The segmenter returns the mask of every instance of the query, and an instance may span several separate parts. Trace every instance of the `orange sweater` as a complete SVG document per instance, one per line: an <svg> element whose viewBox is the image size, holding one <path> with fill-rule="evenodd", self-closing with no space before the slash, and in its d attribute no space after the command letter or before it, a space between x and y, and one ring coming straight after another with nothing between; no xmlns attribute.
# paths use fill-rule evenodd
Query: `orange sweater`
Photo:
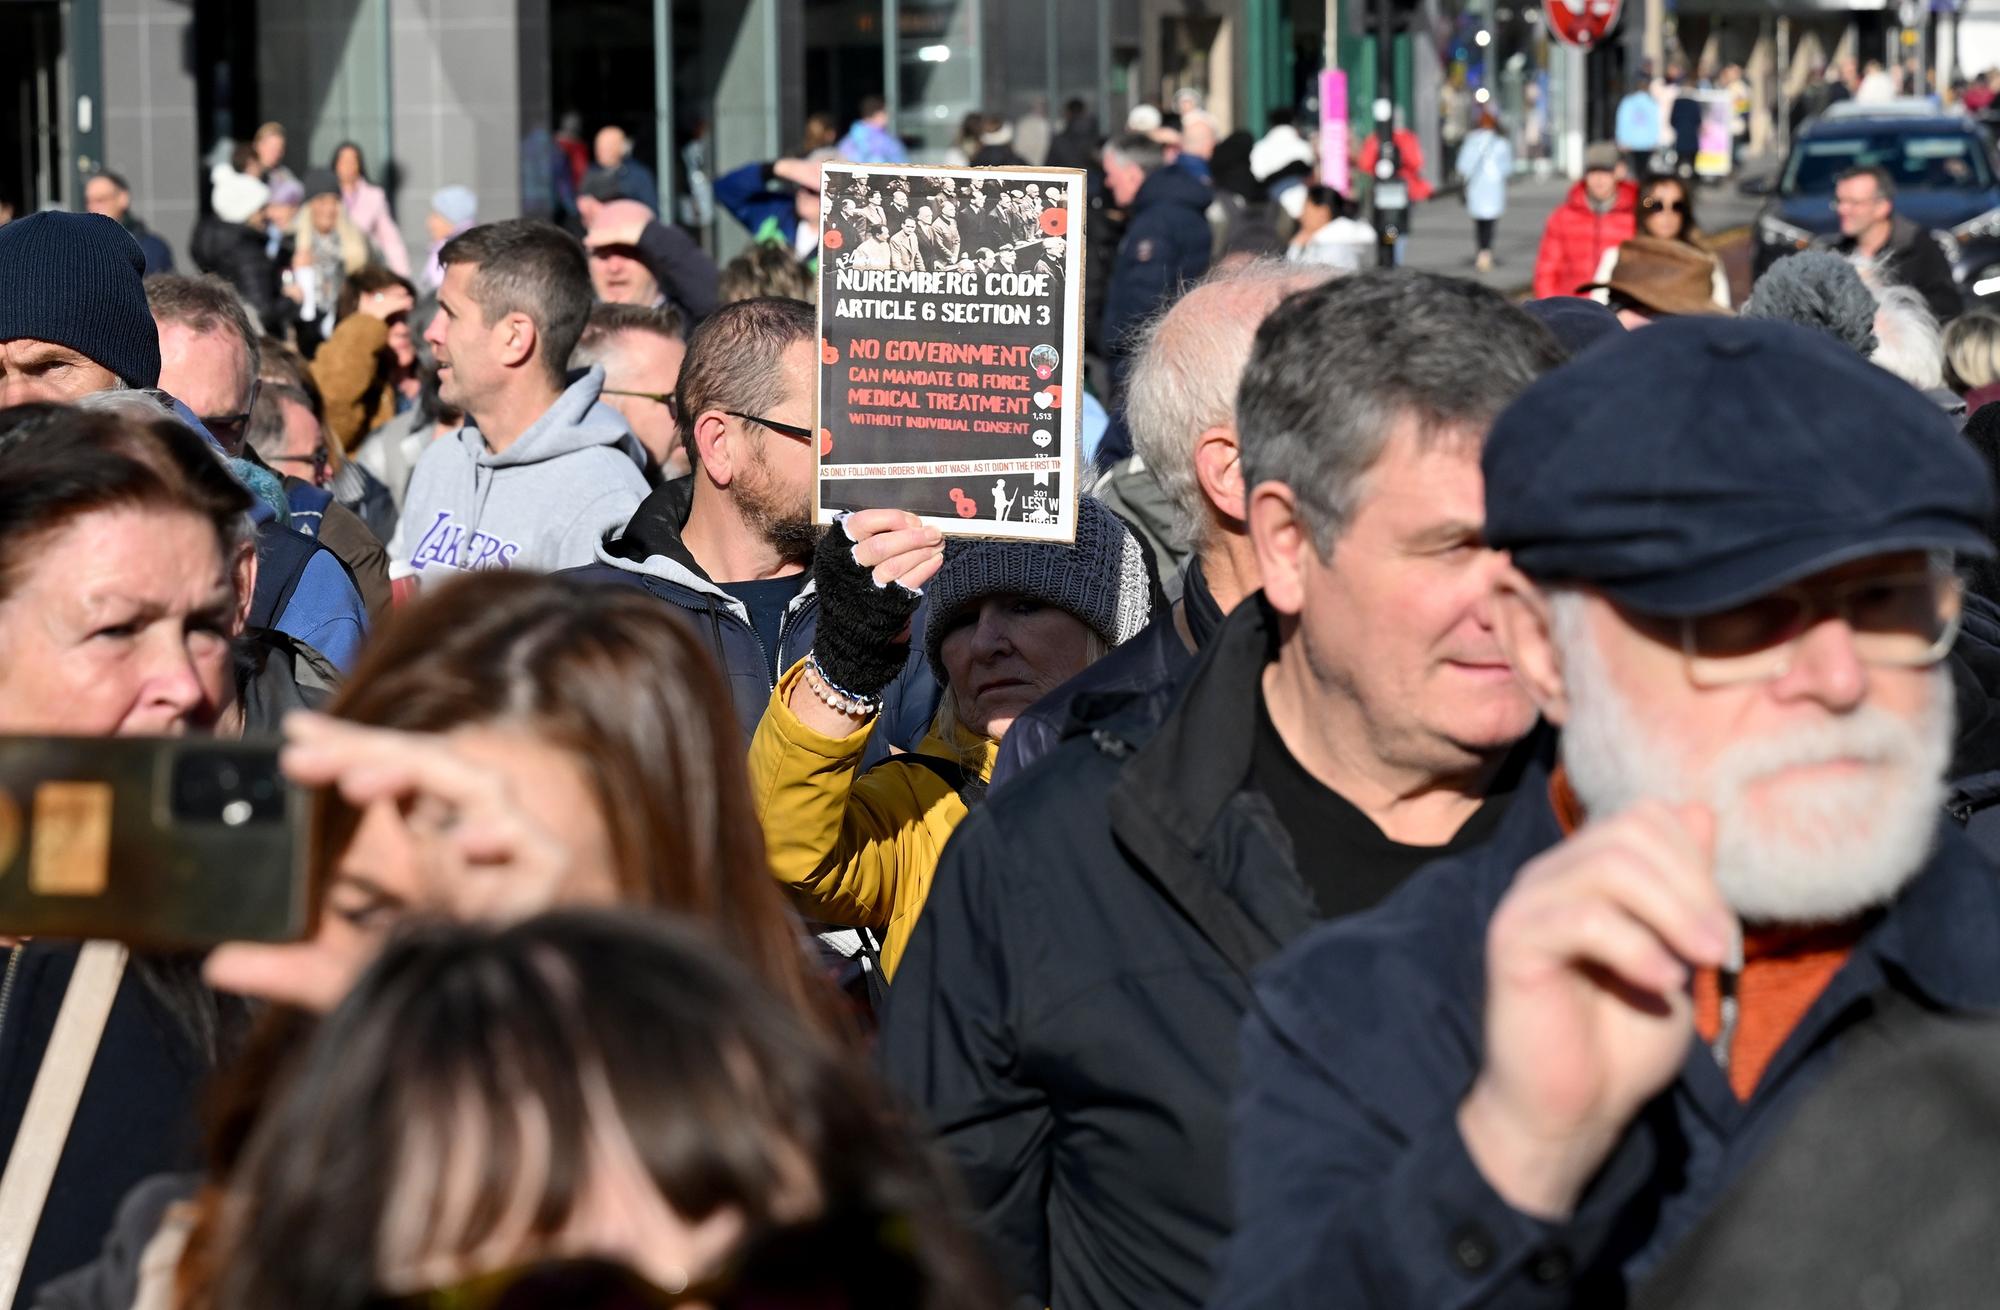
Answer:
<svg viewBox="0 0 2000 1310"><path fill-rule="evenodd" d="M1808 928L1768 927L1746 929L1743 944L1743 967L1737 977L1738 1020L1731 1042L1727 1075L1738 1100L1748 1101L1778 1050L1847 959L1864 926L1857 922ZM1693 978L1696 1030L1711 1045L1721 1030L1720 971L1704 967ZM1550 799L1565 835L1581 827L1586 815L1560 766L1550 778Z"/></svg>

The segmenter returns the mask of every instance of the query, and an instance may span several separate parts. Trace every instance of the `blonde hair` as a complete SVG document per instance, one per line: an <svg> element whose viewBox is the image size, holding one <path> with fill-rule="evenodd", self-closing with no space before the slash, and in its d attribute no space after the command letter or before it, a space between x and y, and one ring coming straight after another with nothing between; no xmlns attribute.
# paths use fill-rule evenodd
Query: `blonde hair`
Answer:
<svg viewBox="0 0 2000 1310"><path fill-rule="evenodd" d="M1976 309L1960 316L1945 329L1943 340L1945 383L1952 391L1962 394L2000 382L2000 314Z"/></svg>
<svg viewBox="0 0 2000 1310"><path fill-rule="evenodd" d="M351 220L343 203L338 211L333 236L338 241L345 273L353 274L370 263L370 248L366 237ZM301 205L293 224L293 234L297 251L310 260L313 256L320 235L312 223L310 206Z"/></svg>

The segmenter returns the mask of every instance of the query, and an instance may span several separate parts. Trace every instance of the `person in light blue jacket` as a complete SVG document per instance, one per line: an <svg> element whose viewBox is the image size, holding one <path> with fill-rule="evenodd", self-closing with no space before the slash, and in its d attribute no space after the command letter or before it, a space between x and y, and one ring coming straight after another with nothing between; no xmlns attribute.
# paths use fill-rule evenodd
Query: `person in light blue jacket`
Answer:
<svg viewBox="0 0 2000 1310"><path fill-rule="evenodd" d="M1662 105L1645 77L1634 79L1629 93L1618 103L1615 120L1615 138L1617 146L1627 157L1631 180L1642 181L1652 172L1650 159L1665 143Z"/></svg>
<svg viewBox="0 0 2000 1310"><path fill-rule="evenodd" d="M1468 213L1474 222L1476 249L1474 264L1478 272L1487 274L1493 267L1492 243L1498 220L1505 210L1507 185L1514 163L1512 147L1491 109L1482 109L1475 129L1462 142L1456 162L1456 171L1465 181L1465 197Z"/></svg>

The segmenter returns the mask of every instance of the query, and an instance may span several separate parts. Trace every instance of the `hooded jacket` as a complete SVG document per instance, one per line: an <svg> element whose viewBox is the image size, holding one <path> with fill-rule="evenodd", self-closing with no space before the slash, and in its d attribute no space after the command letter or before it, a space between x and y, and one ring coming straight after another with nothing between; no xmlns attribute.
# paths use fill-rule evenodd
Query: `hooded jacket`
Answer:
<svg viewBox="0 0 2000 1310"><path fill-rule="evenodd" d="M1635 235L1638 187L1630 182L1620 182L1609 209L1601 213L1591 205L1584 182L1574 184L1565 200L1548 218L1540 245L1532 287L1533 297L1574 296L1594 280L1603 253Z"/></svg>
<svg viewBox="0 0 2000 1310"><path fill-rule="evenodd" d="M906 753L865 769L862 760L875 726L873 720L844 737L829 737L805 725L787 703L802 674L803 663L790 667L772 693L750 748L749 767L753 805L762 826L773 874L793 892L796 907L811 920L873 930L882 937L882 976L891 982L927 898L944 846L970 809L955 783ZM914 754L946 761L953 770L983 783L990 778L999 742L949 722L941 711Z"/></svg>
<svg viewBox="0 0 2000 1310"><path fill-rule="evenodd" d="M1117 250L1109 280L1100 331L1103 351L1122 356L1132 329L1178 291L1183 284L1201 276L1208 268L1213 242L1205 211L1213 197L1211 187L1182 168L1160 167L1147 178L1135 196L1123 238Z"/></svg>
<svg viewBox="0 0 2000 1310"><path fill-rule="evenodd" d="M681 540L693 504L694 476L672 480L653 491L621 528L605 534L594 549L595 564L572 572L581 581L634 586L673 606L705 641L729 688L746 746L754 735L774 689L769 668L788 669L811 651L820 605L815 585L809 577L786 609L774 662L754 628L746 606L708 576ZM938 700L938 688L922 653L914 651L901 676L884 692L883 732L871 737L869 762L886 755L889 742L906 749L925 734Z"/></svg>
<svg viewBox="0 0 2000 1310"><path fill-rule="evenodd" d="M591 563L601 537L623 524L647 494L642 450L621 416L598 401L605 373L595 365L574 380L543 415L503 452L491 452L471 421L455 435L433 441L417 462L390 550L392 578L514 567L550 571Z"/></svg>

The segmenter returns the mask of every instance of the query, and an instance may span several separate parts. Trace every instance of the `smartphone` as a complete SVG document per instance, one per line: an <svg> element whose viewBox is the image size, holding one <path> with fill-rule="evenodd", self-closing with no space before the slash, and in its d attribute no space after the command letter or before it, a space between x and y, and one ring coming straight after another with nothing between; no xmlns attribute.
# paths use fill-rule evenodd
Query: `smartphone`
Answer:
<svg viewBox="0 0 2000 1310"><path fill-rule="evenodd" d="M197 738L0 737L0 935L111 939L149 948L200 948L226 941L283 942L302 938L310 919L307 859L311 796L286 782L278 766L279 740L221 741Z"/></svg>

